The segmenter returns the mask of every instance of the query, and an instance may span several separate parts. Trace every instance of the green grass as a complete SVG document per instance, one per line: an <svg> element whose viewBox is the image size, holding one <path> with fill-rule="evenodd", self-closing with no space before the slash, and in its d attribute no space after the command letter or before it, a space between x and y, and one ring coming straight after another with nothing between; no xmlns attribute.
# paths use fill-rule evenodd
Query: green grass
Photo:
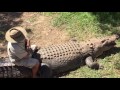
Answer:
<svg viewBox="0 0 120 90"><path fill-rule="evenodd" d="M83 40L88 39L92 37L95 37L109 35L115 33L120 33L120 26L119 28L120 20L120 13L116 12L117 13L104 12L100 13L102 12L95 12L97 13L89 12L46 12L48 13L44 13L44 15L48 15L53 16L53 20L51 22L53 26L61 28L62 27L64 27L64 31L65 30L69 33L71 37L76 37L80 40Z"/></svg>
<svg viewBox="0 0 120 90"><path fill-rule="evenodd" d="M77 37L81 40L84 40L82 39L87 38L87 36L92 37L96 35L95 33L100 31L98 27L97 29L98 22L96 22L96 17L92 16L91 17L91 13L86 13L88 12L83 13L83 12L78 13L72 12L73 13L69 12L63 12L65 13L60 12L62 13L57 13L59 14L58 17L55 18L52 23L53 23L53 26L61 27L62 26L66 26L65 29L70 35L72 37ZM84 36L85 34L86 36Z"/></svg>
<svg viewBox="0 0 120 90"><path fill-rule="evenodd" d="M75 37L77 37L78 40L85 40L94 37L103 37L107 35L111 35L115 33L120 33L120 13L118 12L112 13L114 12L51 12L47 12L46 14L47 16L51 16L53 18L51 22L54 27L61 28L62 26L63 30L64 30L69 33L70 36L74 38ZM89 68L86 66L84 66L74 71L72 71L68 74L64 76L61 77L64 78L120 78L120 52L115 53L117 54L110 54L110 55L103 58L98 58L98 62L105 67L104 68L104 69L97 70L93 70ZM120 40L118 40L117 43L118 46L120 46Z"/></svg>

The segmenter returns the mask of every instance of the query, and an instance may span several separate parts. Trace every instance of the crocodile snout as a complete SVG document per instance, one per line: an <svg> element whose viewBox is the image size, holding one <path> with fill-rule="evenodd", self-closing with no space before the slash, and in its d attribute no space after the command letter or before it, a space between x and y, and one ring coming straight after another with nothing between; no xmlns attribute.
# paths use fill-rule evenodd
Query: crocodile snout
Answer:
<svg viewBox="0 0 120 90"><path fill-rule="evenodd" d="M108 43L104 46L115 46L117 44L113 41Z"/></svg>

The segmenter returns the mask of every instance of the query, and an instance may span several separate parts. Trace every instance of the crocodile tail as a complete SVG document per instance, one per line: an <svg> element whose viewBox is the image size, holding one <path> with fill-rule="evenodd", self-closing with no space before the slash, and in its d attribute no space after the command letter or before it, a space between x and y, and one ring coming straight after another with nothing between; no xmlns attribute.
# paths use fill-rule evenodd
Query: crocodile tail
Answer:
<svg viewBox="0 0 120 90"><path fill-rule="evenodd" d="M0 78L28 78L32 76L32 73L30 69L22 66L2 66L4 67L0 67Z"/></svg>

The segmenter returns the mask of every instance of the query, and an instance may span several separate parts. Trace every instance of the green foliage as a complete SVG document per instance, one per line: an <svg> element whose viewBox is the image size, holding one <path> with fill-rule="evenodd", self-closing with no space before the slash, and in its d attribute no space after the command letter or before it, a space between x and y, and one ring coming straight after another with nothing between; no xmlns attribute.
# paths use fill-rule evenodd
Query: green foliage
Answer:
<svg viewBox="0 0 120 90"><path fill-rule="evenodd" d="M115 69L119 69L120 71L120 60L118 60L113 64L115 65Z"/></svg>
<svg viewBox="0 0 120 90"><path fill-rule="evenodd" d="M54 17L52 21L53 26L60 27L64 27L64 28L68 33L69 31L70 36L73 37L77 37L81 40L93 37L106 35L110 35L114 33L120 33L120 26L119 28L120 22L120 13L118 12L55 12L47 13ZM56 17L53 16L56 15Z"/></svg>
<svg viewBox="0 0 120 90"><path fill-rule="evenodd" d="M100 23L99 27L101 28L103 34L104 33L110 33L111 34L116 33L120 33L120 29L119 31L120 27L119 29L120 21L120 12L95 12L91 14L95 15Z"/></svg>
<svg viewBox="0 0 120 90"><path fill-rule="evenodd" d="M114 64L113 64L115 69L116 69L120 70L120 53L117 55L119 56L114 59Z"/></svg>
<svg viewBox="0 0 120 90"><path fill-rule="evenodd" d="M53 22L52 22L54 26L61 27L59 26L64 26L65 24L66 28L65 26L66 31L68 31L71 37L78 37L80 39L87 34L89 35L87 36L92 36L90 35L94 36L95 34L93 33L96 33L100 31L98 27L97 29L98 23L97 21L96 23L96 17L91 15L91 13L85 12L62 12L58 14L58 17L54 18Z"/></svg>

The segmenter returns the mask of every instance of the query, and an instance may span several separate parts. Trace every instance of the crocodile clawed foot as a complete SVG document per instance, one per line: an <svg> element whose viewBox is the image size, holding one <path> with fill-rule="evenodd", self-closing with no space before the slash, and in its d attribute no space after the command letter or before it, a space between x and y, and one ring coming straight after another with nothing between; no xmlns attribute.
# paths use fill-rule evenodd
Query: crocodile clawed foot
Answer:
<svg viewBox="0 0 120 90"><path fill-rule="evenodd" d="M97 62L93 62L93 64L89 67L92 69L98 70L99 69L104 69L104 66L103 65L99 65Z"/></svg>
<svg viewBox="0 0 120 90"><path fill-rule="evenodd" d="M105 66L101 65L100 64L99 69L104 69L104 67Z"/></svg>
<svg viewBox="0 0 120 90"><path fill-rule="evenodd" d="M93 64L89 67L92 69L98 70L100 66L97 62L93 62Z"/></svg>

